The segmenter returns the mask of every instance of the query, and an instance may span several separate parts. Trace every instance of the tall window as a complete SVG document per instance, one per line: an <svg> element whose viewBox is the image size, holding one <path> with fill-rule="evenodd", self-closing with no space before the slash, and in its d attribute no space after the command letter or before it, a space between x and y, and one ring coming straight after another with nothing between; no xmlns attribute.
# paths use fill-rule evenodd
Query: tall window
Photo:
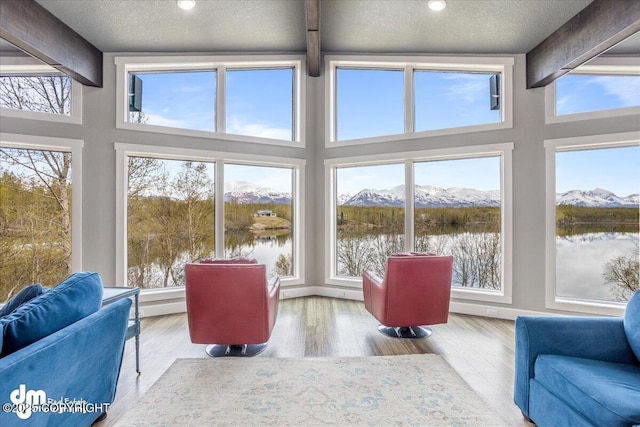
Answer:
<svg viewBox="0 0 640 427"><path fill-rule="evenodd" d="M215 250L214 214L214 190L215 168L213 163L162 159L143 157L128 157L127 221L127 273L129 285L144 288L159 288L184 285L184 264L190 262L196 262L201 259L214 256Z"/></svg>
<svg viewBox="0 0 640 427"><path fill-rule="evenodd" d="M142 288L169 288L167 293L153 292L160 298L175 298L176 288L184 285L184 264L205 258L242 257L254 258L266 265L268 274L280 276L284 284L303 284L304 268L300 235L304 220L303 197L299 189L304 187L304 160L290 159L285 162L276 157L234 154L232 158L225 158L228 153L183 148L133 145L116 143L118 181L116 203L116 247L123 256L116 258L116 285L138 286Z"/></svg>
<svg viewBox="0 0 640 427"><path fill-rule="evenodd" d="M501 158L496 156L476 158L420 162L414 163L415 187L414 195L415 217L415 251L454 255L453 286L494 290L502 290L502 244L501 209L502 205L501 186Z"/></svg>
<svg viewBox="0 0 640 427"><path fill-rule="evenodd" d="M31 283L40 283L46 286L53 286L62 280L72 271L72 152L64 151L12 148L0 148L0 301L7 299L24 286Z"/></svg>
<svg viewBox="0 0 640 427"><path fill-rule="evenodd" d="M226 132L232 134L253 136L274 139L291 141L295 139L294 126L294 68L283 68L281 69L244 69L226 70Z"/></svg>
<svg viewBox="0 0 640 427"><path fill-rule="evenodd" d="M216 71L175 71L171 72L140 73L130 74L129 79L130 90L129 117L129 122L169 127L214 132L216 128L215 108L216 104Z"/></svg>
<svg viewBox="0 0 640 427"><path fill-rule="evenodd" d="M555 157L555 297L566 300L611 302L628 300L634 291L639 289L639 228L640 158L640 145L596 146L586 148L558 147Z"/></svg>
<svg viewBox="0 0 640 427"><path fill-rule="evenodd" d="M252 257L265 264L268 275L294 276L293 229L294 225L293 206L293 170L289 168L259 166L235 164L225 164L224 204L225 216L225 257Z"/></svg>
<svg viewBox="0 0 640 427"><path fill-rule="evenodd" d="M511 154L513 143L430 150L394 155L369 156L360 162L357 157L325 160L327 185L330 195L331 211L325 222L329 233L326 246L328 263L326 282L333 285L358 287L364 270L370 270L380 275L384 274L388 257L393 253L414 251L454 256L452 287L455 297L497 302L511 302L511 230L512 226L511 175Z"/></svg>
<svg viewBox="0 0 640 427"><path fill-rule="evenodd" d="M388 255L405 250L405 207L404 164L389 164L357 167L340 167L335 169L336 183L336 225L335 270L338 276L353 277L361 277L364 270L371 270L380 275L384 275Z"/></svg>

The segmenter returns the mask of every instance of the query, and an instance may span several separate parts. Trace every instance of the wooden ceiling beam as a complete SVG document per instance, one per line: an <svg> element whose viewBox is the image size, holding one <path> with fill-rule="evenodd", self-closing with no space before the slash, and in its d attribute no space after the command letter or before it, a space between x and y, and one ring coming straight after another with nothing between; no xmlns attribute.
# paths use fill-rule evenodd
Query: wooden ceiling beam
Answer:
<svg viewBox="0 0 640 427"><path fill-rule="evenodd" d="M0 36L25 52L68 75L83 84L102 88L103 82L103 53L34 0L1 0L0 5Z"/></svg>
<svg viewBox="0 0 640 427"><path fill-rule="evenodd" d="M320 0L305 0L306 35L307 57L307 63L308 75L312 77L316 77L320 76L320 60L321 56L320 43Z"/></svg>
<svg viewBox="0 0 640 427"><path fill-rule="evenodd" d="M580 65L604 52L626 38L640 31L640 0L595 0L567 22L529 52L526 55L527 88L543 87Z"/></svg>

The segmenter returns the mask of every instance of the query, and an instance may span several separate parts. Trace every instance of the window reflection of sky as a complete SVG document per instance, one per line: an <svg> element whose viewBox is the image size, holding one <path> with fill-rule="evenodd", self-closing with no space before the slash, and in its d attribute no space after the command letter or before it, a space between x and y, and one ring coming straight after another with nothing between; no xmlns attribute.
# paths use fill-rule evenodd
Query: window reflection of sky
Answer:
<svg viewBox="0 0 640 427"><path fill-rule="evenodd" d="M602 278L603 267L607 261L619 256L632 256L638 244L639 233L588 233L566 237L556 237L556 292L557 296L614 301L612 292L613 286L605 284Z"/></svg>

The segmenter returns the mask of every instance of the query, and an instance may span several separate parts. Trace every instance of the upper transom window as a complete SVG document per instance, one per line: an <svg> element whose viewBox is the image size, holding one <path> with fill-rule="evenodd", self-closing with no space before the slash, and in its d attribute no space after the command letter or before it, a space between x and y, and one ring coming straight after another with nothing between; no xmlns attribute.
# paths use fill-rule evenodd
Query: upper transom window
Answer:
<svg viewBox="0 0 640 427"><path fill-rule="evenodd" d="M118 70L118 108L117 127L175 134L246 141L291 146L302 146L303 124L301 108L303 92L302 61L297 57L260 57L250 61L239 61L235 58L188 57L140 58L119 57L115 59Z"/></svg>
<svg viewBox="0 0 640 427"><path fill-rule="evenodd" d="M32 64L32 60L24 61L19 57L12 60L8 59L0 67L0 106L3 116L7 116L72 123L81 123L82 97L82 86L68 76L49 66L41 64Z"/></svg>
<svg viewBox="0 0 640 427"><path fill-rule="evenodd" d="M327 146L332 147L363 143L393 141L424 136L463 133L486 130L512 127L511 101L512 71L513 58L390 58L388 62L363 58L327 57L327 75L329 80L327 86Z"/></svg>
<svg viewBox="0 0 640 427"><path fill-rule="evenodd" d="M629 115L640 115L640 97L636 94L640 93L640 61L636 58L598 58L587 65L580 66L570 73L561 77L546 87L546 122L551 123Z"/></svg>

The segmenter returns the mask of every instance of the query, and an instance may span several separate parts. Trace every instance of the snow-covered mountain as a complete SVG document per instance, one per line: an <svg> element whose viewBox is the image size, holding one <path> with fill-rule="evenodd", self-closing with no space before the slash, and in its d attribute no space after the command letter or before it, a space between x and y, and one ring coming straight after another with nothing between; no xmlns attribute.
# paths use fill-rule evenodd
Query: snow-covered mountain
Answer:
<svg viewBox="0 0 640 427"><path fill-rule="evenodd" d="M499 190L491 190L487 191L454 187L445 189L440 187L416 185L415 191L416 207L498 207L501 203ZM587 207L639 207L640 198L638 194L621 197L608 190L600 189L593 190L574 190L557 194L557 204L573 205ZM290 204L292 199L291 193L281 192L251 183L240 181L225 182L225 188L224 201L230 201L234 200L240 203L265 203ZM385 189L365 189L352 196L343 194L338 197L338 205L357 206L404 206L405 187L401 185Z"/></svg>
<svg viewBox="0 0 640 427"><path fill-rule="evenodd" d="M618 196L612 192L604 189L584 190L573 190L563 193L557 193L556 200L558 205L572 205L586 207L639 207L640 197L637 193L626 197L622 197Z"/></svg>
<svg viewBox="0 0 640 427"><path fill-rule="evenodd" d="M430 186L423 186L417 185L415 191L416 207L483 207L500 206L500 190L492 190L486 191L464 188L445 188ZM586 191L576 190L557 194L557 204L563 204L590 207L639 207L640 198L638 194L622 197L618 196L611 191L600 189ZM338 200L338 205L363 206L404 206L404 185L381 190L367 189L361 191L349 198L342 194Z"/></svg>
<svg viewBox="0 0 640 427"><path fill-rule="evenodd" d="M224 198L225 202L235 201L242 204L255 203L264 203L287 204L291 203L292 198L291 193L281 192L251 183L240 181L231 181L224 184Z"/></svg>
<svg viewBox="0 0 640 427"><path fill-rule="evenodd" d="M424 186L416 185L415 192L416 207L459 207L482 206L500 206L500 194L499 190L486 191L463 188L450 188L446 189L432 186ZM358 206L404 206L404 199L405 189L404 185L381 190L366 189L359 192L355 195L342 203L343 205Z"/></svg>

